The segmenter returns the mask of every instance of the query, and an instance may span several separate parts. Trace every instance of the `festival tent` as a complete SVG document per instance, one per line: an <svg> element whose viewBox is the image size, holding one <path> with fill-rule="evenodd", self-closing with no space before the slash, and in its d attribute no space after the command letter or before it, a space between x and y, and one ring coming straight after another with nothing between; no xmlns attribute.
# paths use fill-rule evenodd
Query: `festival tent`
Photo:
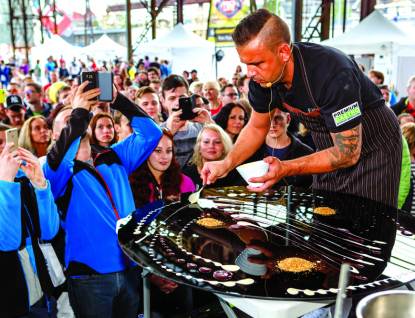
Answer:
<svg viewBox="0 0 415 318"><path fill-rule="evenodd" d="M109 58L111 59L115 58L116 54L119 57L125 57L127 53L127 48L117 43L105 34L98 39L98 40L87 46L83 48L83 53L89 55L96 57L94 58L103 59Z"/></svg>
<svg viewBox="0 0 415 318"><path fill-rule="evenodd" d="M147 55L152 57L157 56L159 60L166 59L172 62L172 73L181 75L184 70L190 71L195 68L198 72L198 78L202 80L207 79L215 78L215 65L214 60L215 48L215 44L202 38L184 27L182 23L178 23L173 30L164 36L146 43L139 45L135 53L143 56Z"/></svg>
<svg viewBox="0 0 415 318"><path fill-rule="evenodd" d="M379 70L385 73L386 77L390 82L386 84L395 84L395 89L401 93L401 96L406 96L406 85L411 73L415 74L415 38L405 32L393 22L384 17L382 13L377 10L375 10L355 27L347 32L337 37L321 42L321 44L334 47L349 55L373 54L383 60L385 68Z"/></svg>
<svg viewBox="0 0 415 318"><path fill-rule="evenodd" d="M31 48L31 55L30 53L32 63L37 60L42 61L41 65L46 63L46 59L52 55L55 60L59 60L62 55L66 61L72 61L74 57L79 57L82 53L82 48L74 46L70 44L57 35L53 35L49 38L45 38L44 43L35 47Z"/></svg>

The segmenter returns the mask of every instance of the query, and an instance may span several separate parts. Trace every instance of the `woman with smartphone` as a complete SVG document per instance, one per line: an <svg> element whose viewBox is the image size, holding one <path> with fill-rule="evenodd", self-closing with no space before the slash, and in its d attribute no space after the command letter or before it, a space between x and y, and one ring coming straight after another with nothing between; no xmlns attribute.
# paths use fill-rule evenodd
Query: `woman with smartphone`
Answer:
<svg viewBox="0 0 415 318"><path fill-rule="evenodd" d="M104 113L99 113L94 116L90 122L90 126L92 131L92 135L90 139L90 144L98 144L104 147L108 147L119 141L118 140L118 134L115 133L114 125L115 125L114 119L108 114Z"/></svg>
<svg viewBox="0 0 415 318"><path fill-rule="evenodd" d="M203 165L207 162L217 161L225 159L227 155L231 150L233 146L232 140L226 132L219 126L215 124L208 124L203 127L198 136L194 147L193 156L189 163L189 165L184 168L183 173L192 179L193 183L200 188L203 182L200 175ZM246 183L236 170L232 170L226 177L217 180L212 186L217 187L231 186L246 185Z"/></svg>
<svg viewBox="0 0 415 318"><path fill-rule="evenodd" d="M22 127L20 131L19 138L19 146L30 151L34 155L38 158L40 158L46 155L48 147L52 144L51 132L48 126L47 121L44 117L40 115L36 115L26 120Z"/></svg>

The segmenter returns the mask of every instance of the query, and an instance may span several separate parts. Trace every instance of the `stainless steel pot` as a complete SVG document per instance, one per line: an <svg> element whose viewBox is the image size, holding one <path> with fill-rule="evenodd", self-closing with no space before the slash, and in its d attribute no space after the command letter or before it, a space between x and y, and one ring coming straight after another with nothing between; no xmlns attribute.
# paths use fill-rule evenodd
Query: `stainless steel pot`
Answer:
<svg viewBox="0 0 415 318"><path fill-rule="evenodd" d="M362 299L357 305L356 312L358 318L415 318L415 291L407 291L396 290L392 291L385 291L372 294Z"/></svg>

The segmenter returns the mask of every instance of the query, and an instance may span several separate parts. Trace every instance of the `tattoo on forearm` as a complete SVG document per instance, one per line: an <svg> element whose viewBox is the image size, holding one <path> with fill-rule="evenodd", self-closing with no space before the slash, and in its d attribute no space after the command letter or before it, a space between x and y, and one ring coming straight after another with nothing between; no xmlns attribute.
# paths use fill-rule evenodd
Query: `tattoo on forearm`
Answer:
<svg viewBox="0 0 415 318"><path fill-rule="evenodd" d="M360 125L350 130L338 133L332 134L334 146L326 150L330 161L333 168L342 168L347 167L351 165L354 158L358 158L360 156L361 146L361 125Z"/></svg>

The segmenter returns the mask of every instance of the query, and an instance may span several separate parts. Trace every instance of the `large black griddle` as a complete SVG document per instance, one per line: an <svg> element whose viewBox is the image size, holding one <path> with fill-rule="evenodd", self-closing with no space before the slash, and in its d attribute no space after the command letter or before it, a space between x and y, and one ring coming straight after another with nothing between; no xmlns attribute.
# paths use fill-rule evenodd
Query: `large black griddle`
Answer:
<svg viewBox="0 0 415 318"><path fill-rule="evenodd" d="M415 249L414 238L415 218L392 207L367 199L345 194L326 192L300 188L284 187L270 189L260 194L252 193L244 187L205 188L197 205L190 205L187 199L190 194L182 194L180 202L156 201L131 214L126 223L118 232L120 247L134 262L153 273L178 283L212 292L234 296L280 300L326 300L336 298L341 263L350 263L354 269L351 274L348 286L348 296L360 296L378 291L397 287L414 279ZM248 245L266 250L269 257L261 256L274 271L269 273L269 278L249 274L240 269L232 272L232 277L218 275L229 265L235 265L235 261ZM318 265L311 272L299 273L286 272L275 268L275 264L287 257L300 257L314 262ZM217 228L206 228L196 224L197 219L209 217L222 221L224 225ZM312 213L314 207L330 207L337 213L332 216L323 216ZM239 284L248 280L254 282L250 284Z"/></svg>

